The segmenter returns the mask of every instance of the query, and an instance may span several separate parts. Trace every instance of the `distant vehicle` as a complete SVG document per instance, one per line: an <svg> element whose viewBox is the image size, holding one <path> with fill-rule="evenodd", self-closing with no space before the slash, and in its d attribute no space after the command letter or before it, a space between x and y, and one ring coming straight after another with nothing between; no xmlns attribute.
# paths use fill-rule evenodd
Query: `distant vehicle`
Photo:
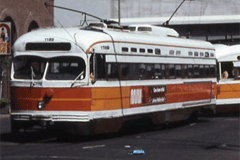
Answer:
<svg viewBox="0 0 240 160"><path fill-rule="evenodd" d="M217 96L216 105L217 103L216 112L219 113L239 113L240 103L240 73L239 75L240 69L240 45L234 45L230 46L219 44L215 44L218 71L217 92Z"/></svg>
<svg viewBox="0 0 240 160"><path fill-rule="evenodd" d="M140 154L145 155L145 151L141 149L137 149L139 150L133 150L133 151L128 153L128 155L142 155Z"/></svg>

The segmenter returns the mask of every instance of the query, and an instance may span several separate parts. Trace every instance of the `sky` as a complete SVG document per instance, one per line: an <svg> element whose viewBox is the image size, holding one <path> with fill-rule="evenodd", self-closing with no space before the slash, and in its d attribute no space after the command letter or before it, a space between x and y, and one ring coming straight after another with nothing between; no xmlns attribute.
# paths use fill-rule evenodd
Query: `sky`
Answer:
<svg viewBox="0 0 240 160"><path fill-rule="evenodd" d="M88 13L104 19L110 19L110 4L109 6L110 0L55 0L54 2L56 6L59 6L73 9ZM54 16L55 14L54 22L56 26L74 26L79 25L81 20L83 20L83 15L79 13L76 13L68 11L55 8L54 9Z"/></svg>

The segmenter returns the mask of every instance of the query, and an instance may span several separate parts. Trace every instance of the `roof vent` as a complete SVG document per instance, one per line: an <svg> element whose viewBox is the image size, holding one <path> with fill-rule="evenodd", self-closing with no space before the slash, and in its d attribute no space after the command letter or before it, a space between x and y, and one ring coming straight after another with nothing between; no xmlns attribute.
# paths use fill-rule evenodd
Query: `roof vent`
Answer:
<svg viewBox="0 0 240 160"><path fill-rule="evenodd" d="M179 37L179 34L173 29L159 26L143 25L129 25L129 28L131 32L139 33L144 34L149 34L159 36L166 36L175 37Z"/></svg>

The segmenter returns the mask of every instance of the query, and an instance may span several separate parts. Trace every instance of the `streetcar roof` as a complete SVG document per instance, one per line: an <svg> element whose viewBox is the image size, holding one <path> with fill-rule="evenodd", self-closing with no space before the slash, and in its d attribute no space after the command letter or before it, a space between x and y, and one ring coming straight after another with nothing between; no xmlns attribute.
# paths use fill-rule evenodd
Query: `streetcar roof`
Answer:
<svg viewBox="0 0 240 160"><path fill-rule="evenodd" d="M134 44L138 43L155 45L160 44L167 46L174 47L188 48L197 49L206 49L214 51L214 48L211 43L203 41L197 40L190 40L185 38L162 36L157 36L146 34L141 34L132 32L125 30L121 30L105 28L89 28L71 27L66 28L48 28L35 30L28 33L22 36L15 42L14 47L14 52L22 52L26 51L26 43L62 43L66 42L70 43L72 47L70 52L75 52L75 53L83 51L86 52L91 52L93 47L98 44L106 42L111 43L113 39L115 42L119 42L123 43Z"/></svg>
<svg viewBox="0 0 240 160"><path fill-rule="evenodd" d="M223 61L221 62L228 61L239 61L240 59L240 45L235 45L229 46L221 44L218 44L214 45L216 52L216 57L218 61Z"/></svg>

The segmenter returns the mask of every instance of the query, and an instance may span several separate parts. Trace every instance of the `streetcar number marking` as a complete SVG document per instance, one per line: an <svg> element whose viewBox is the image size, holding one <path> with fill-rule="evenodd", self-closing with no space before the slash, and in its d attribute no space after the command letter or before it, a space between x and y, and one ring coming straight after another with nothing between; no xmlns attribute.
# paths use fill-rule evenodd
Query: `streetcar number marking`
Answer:
<svg viewBox="0 0 240 160"><path fill-rule="evenodd" d="M131 99L130 103L131 105L142 104L142 89L131 89Z"/></svg>

